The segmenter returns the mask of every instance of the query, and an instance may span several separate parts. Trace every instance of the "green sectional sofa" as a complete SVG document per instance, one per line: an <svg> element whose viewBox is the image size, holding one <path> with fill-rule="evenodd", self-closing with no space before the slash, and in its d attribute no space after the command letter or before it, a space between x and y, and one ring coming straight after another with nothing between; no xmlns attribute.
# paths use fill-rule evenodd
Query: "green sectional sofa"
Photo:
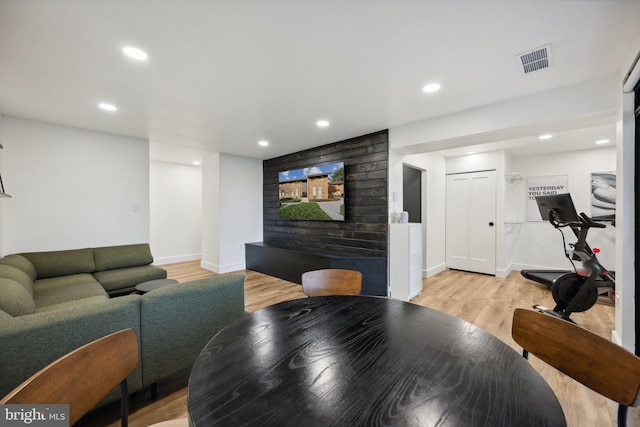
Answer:
<svg viewBox="0 0 640 427"><path fill-rule="evenodd" d="M0 398L46 365L63 355L89 342L113 332L127 328L135 329L138 337L140 357L139 365L128 380L129 392L134 392L156 383L172 374L191 367L202 348L218 331L232 321L244 315L244 275L238 274L213 277L166 287L141 295L130 293L139 282L166 277L166 271L150 264L153 260L147 244L61 251L15 254L0 259ZM117 399L117 393L113 393L105 402Z"/></svg>

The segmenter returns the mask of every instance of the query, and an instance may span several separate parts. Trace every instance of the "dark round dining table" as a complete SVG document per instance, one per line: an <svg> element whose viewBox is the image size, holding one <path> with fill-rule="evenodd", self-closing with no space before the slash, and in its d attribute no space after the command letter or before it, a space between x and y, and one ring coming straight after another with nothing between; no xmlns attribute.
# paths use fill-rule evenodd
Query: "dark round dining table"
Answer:
<svg viewBox="0 0 640 427"><path fill-rule="evenodd" d="M198 357L190 375L188 389L188 413L194 426L426 426L567 426L564 414L555 394L543 378L513 349L492 335L465 321L438 311L410 303L386 298L358 296L310 297L284 302L258 310L227 326L208 343Z"/></svg>

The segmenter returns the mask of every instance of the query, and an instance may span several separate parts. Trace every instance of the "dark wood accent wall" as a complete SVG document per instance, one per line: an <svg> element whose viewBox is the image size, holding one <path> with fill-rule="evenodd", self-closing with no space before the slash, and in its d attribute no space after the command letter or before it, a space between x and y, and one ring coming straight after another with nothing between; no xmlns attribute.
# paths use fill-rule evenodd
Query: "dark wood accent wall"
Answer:
<svg viewBox="0 0 640 427"><path fill-rule="evenodd" d="M387 257L388 201L387 193L388 169L388 130L374 133L263 161L264 204L263 235L264 243L277 247L345 256ZM343 161L345 165L345 221L320 221L286 220L279 218L278 172L296 169L338 161Z"/></svg>

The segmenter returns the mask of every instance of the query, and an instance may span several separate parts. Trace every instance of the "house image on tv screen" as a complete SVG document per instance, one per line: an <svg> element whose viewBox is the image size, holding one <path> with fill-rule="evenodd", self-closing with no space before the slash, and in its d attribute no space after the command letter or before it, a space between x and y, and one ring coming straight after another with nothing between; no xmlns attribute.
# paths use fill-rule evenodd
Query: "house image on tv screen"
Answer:
<svg viewBox="0 0 640 427"><path fill-rule="evenodd" d="M287 219L310 220L333 220L344 221L344 161L328 164L320 165L299 169L279 172L279 186L280 218Z"/></svg>

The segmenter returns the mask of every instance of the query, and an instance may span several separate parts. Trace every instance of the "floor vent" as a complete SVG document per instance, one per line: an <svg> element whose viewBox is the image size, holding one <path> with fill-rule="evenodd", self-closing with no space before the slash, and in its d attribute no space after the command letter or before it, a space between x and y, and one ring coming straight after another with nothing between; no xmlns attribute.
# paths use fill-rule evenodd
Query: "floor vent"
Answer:
<svg viewBox="0 0 640 427"><path fill-rule="evenodd" d="M521 71L525 74L531 73L542 69L549 68L551 64L551 46L550 44L543 47L539 48L517 55L518 62L521 68Z"/></svg>

